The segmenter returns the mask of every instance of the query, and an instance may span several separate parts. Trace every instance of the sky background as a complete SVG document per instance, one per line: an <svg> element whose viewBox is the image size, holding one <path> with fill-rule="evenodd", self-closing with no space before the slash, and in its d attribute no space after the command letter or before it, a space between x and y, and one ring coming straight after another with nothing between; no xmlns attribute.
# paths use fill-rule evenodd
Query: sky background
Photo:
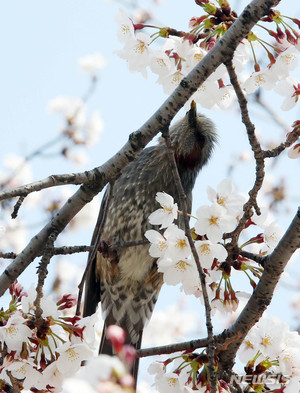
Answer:
<svg viewBox="0 0 300 393"><path fill-rule="evenodd" d="M88 151L89 163L80 167L60 156L37 158L31 161L35 181L56 173L79 172L102 164L113 155L126 143L129 133L139 128L167 98L160 85L156 84L156 77L149 72L147 80L139 74L129 72L124 61L114 53L123 46L117 39L117 25L113 17L121 5L125 9L121 3L98 0L51 0L37 1L16 0L2 2L0 17L1 64L0 83L0 127L2 138L0 154L0 166L9 152L24 157L58 135L62 118L46 110L49 101L59 95L83 96L89 87L89 77L78 69L78 58L98 51L106 58L107 66L101 72L96 91L88 102L89 113L96 109L100 111L105 127L99 142ZM199 176L194 191L194 212L200 204L207 203L206 190L207 184L215 188L228 174L229 165L234 165L230 175L238 192L245 194L253 184L255 168L252 160L240 164L238 159L242 151L245 155L249 149L244 128L240 121L240 116L236 105L226 111L197 109L215 121L219 135L219 143L211 162ZM269 171L272 180L284 179L289 191L288 198L275 217L285 230L295 213L299 200L299 160L289 160L285 153ZM155 6L149 0L140 3L153 10L155 20L180 30L187 29L189 18L199 15L200 8L192 0L184 1L166 0ZM286 278L280 291L275 294L269 313L278 315L295 326L294 313L288 304L295 292L288 288L299 280L299 269L296 262L290 267L291 277ZM279 143L284 139L285 132L260 108L252 103L249 95L250 114L256 125L258 134L264 143L274 142ZM264 96L266 101L288 125L299 118L299 106L289 112L282 112L278 109L282 100L273 93ZM63 239L71 244L89 244L93 229L93 224L79 232L66 235ZM158 310L170 305L179 292L177 288L168 287L163 290L157 306ZM283 0L280 8L285 13L300 17L300 6L297 0ZM23 218L31 218L31 236L40 229L38 212L33 209L28 213L20 212ZM25 284L32 280L36 264L22 277ZM86 256L76 257L68 259L80 266L85 266ZM56 269L55 260L49 269L49 289ZM234 1L235 9L239 12L246 1ZM299 77L299 68L292 74ZM49 153L57 151L55 146ZM191 308L197 304L191 301ZM182 116L185 111L181 111L178 116Z"/></svg>

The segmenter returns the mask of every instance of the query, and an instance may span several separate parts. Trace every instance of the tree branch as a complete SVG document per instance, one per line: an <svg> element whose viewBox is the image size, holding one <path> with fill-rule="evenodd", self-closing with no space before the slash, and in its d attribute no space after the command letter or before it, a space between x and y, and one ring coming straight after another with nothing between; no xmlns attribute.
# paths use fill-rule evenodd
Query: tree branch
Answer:
<svg viewBox="0 0 300 393"><path fill-rule="evenodd" d="M203 347L207 347L209 343L209 338L204 338L206 339L198 339L180 343L166 345L157 347L149 348L144 348L137 351L137 357L141 358L142 357L146 357L164 354L169 354L180 351L193 351L199 348Z"/></svg>
<svg viewBox="0 0 300 393"><path fill-rule="evenodd" d="M234 343L230 344L227 350L220 352L220 360L223 370L231 370L233 366L236 353L240 345L249 331L260 318L270 303L276 286L279 281L280 277L293 253L300 247L300 207L293 220L277 246L271 254L267 256L264 265L264 271L261 278L258 283L256 288L243 310L233 325L222 333L220 337L237 337Z"/></svg>

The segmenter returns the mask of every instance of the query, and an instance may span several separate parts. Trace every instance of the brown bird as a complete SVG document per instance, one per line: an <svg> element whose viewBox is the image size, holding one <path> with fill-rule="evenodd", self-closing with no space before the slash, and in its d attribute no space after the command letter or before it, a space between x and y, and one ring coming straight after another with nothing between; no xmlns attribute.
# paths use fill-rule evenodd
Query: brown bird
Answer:
<svg viewBox="0 0 300 393"><path fill-rule="evenodd" d="M163 283L162 274L157 271L156 260L149 255L149 245L145 240L144 233L153 227L148 222L149 215L159 208L155 198L157 192L165 192L173 197L178 204L177 190L173 179L166 148L165 141L161 137L158 144L144 149L133 162L128 165L113 185L109 185L103 198L96 227L93 235L92 244L98 242L96 255L90 263L87 276L84 306L84 316L94 313L100 300L105 322L100 349L100 353L112 354L111 345L106 338L105 331L106 327L112 324L120 325L126 332L127 342L133 345L136 349L140 349L143 329L146 321L150 318L161 287ZM217 138L214 125L210 119L196 113L196 105L192 101L191 108L182 119L170 128L170 136L174 150L175 158L182 184L187 197L187 206L190 213L192 202L192 191L197 176L200 170L208 161L212 153ZM135 377L137 373L137 361L132 370ZM179 221L179 226L184 226Z"/></svg>

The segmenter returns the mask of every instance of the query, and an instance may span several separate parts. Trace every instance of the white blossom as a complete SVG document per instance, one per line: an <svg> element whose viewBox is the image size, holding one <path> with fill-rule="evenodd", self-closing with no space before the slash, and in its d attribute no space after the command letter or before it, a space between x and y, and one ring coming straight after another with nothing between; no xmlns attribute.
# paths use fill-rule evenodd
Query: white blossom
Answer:
<svg viewBox="0 0 300 393"><path fill-rule="evenodd" d="M198 218L195 225L195 230L197 234L202 235L207 235L208 239L215 243L216 243L222 240L223 233L230 232L235 228L236 224L236 219L230 216L226 213L226 209L219 205L215 203L210 206L202 206L198 208L196 213Z"/></svg>
<svg viewBox="0 0 300 393"><path fill-rule="evenodd" d="M274 360L278 355L285 348L284 341L284 337L289 331L288 325L280 320L276 317L272 317L264 315L256 325L250 330L243 343L239 351L239 356L242 361L246 362L250 359L259 351L261 352L263 357L269 357ZM272 329L269 327L272 326Z"/></svg>
<svg viewBox="0 0 300 393"><path fill-rule="evenodd" d="M105 67L106 66L106 62L103 56L99 53L94 53L81 58L78 61L79 66L81 70L90 74L94 75L96 71Z"/></svg>
<svg viewBox="0 0 300 393"><path fill-rule="evenodd" d="M232 104L235 98L235 95L233 87L230 84L229 86L225 86L218 89L217 92L215 99L216 99L216 105L221 109L228 109Z"/></svg>
<svg viewBox="0 0 300 393"><path fill-rule="evenodd" d="M175 260L175 261L171 258L165 258L158 261L158 271L163 273L164 282L169 285L176 285L180 283L184 286L186 282L189 286L191 282L192 284L193 278L198 274L193 260L185 259Z"/></svg>
<svg viewBox="0 0 300 393"><path fill-rule="evenodd" d="M99 140L99 136L100 136L104 129L104 123L102 118L100 115L99 111L94 111L85 125L86 137L86 145L89 146L93 146Z"/></svg>
<svg viewBox="0 0 300 393"><path fill-rule="evenodd" d="M153 362L152 362L148 368L148 371L150 375L155 375L155 378L157 378L163 375L166 371L166 367L164 363L163 362L155 361Z"/></svg>
<svg viewBox="0 0 300 393"><path fill-rule="evenodd" d="M130 18L128 17L123 9L119 9L118 13L115 15L115 19L117 22L119 26L118 33L118 37L119 41L124 43L131 40L134 36L134 27L132 22Z"/></svg>
<svg viewBox="0 0 300 393"><path fill-rule="evenodd" d="M292 45L290 45L287 49L280 53L276 60L275 64L271 67L271 71L273 72L277 79L283 79L289 76L289 71L293 70L297 67L298 63L298 54L296 48Z"/></svg>
<svg viewBox="0 0 300 393"><path fill-rule="evenodd" d="M181 393L183 389L183 383L179 380L179 376L175 373L166 373L156 380L155 385L158 391L162 393Z"/></svg>
<svg viewBox="0 0 300 393"><path fill-rule="evenodd" d="M164 192L158 192L156 195L156 201L160 204L162 208L157 210L151 214L150 213L149 220L150 224L155 225L161 225L160 229L168 227L171 223L172 223L174 219L177 219L178 210L178 206L177 205L174 201L173 197L169 195Z"/></svg>
<svg viewBox="0 0 300 393"><path fill-rule="evenodd" d="M99 355L99 356L92 358L87 361L85 366L80 368L80 369L77 373L77 377L88 382L91 387L97 389L99 386L99 382L105 381L109 381L113 375L119 379L127 374L127 371L124 365L118 357L114 356L103 355Z"/></svg>
<svg viewBox="0 0 300 393"><path fill-rule="evenodd" d="M219 93L219 88L216 82L207 80L206 81L202 83L192 97L193 100L198 103L205 108L210 109L212 109L215 105L216 107L216 98Z"/></svg>
<svg viewBox="0 0 300 393"><path fill-rule="evenodd" d="M233 64L235 69L237 73L239 73L243 71L245 65L249 62L250 56L249 41L247 40L243 40L237 47L234 53L233 60Z"/></svg>
<svg viewBox="0 0 300 393"><path fill-rule="evenodd" d="M163 89L166 94L171 94L180 83L183 78L186 75L181 72L182 71L176 70L178 71L175 71L162 77L159 77L157 82L163 86Z"/></svg>
<svg viewBox="0 0 300 393"><path fill-rule="evenodd" d="M86 111L85 105L82 99L78 97L74 97L62 95L51 100L48 104L48 108L50 112L62 114L68 122L71 122L78 127L85 124L85 109Z"/></svg>
<svg viewBox="0 0 300 393"><path fill-rule="evenodd" d="M173 259L178 261L180 259L187 258L190 254L191 252L188 240L186 236L184 231L178 228L175 224L171 224L168 228L164 235L167 239L167 243L168 247L167 256L169 256Z"/></svg>
<svg viewBox="0 0 300 393"><path fill-rule="evenodd" d="M277 78L276 80L275 74L268 69L265 69L254 73L249 76L243 84L243 87L248 95L254 92L259 88L263 88L267 90L271 90L275 85Z"/></svg>
<svg viewBox="0 0 300 393"><path fill-rule="evenodd" d="M264 235L264 240L268 247L273 250L277 245L283 234L283 230L282 229L279 225L274 222L273 222L265 228Z"/></svg>
<svg viewBox="0 0 300 393"><path fill-rule="evenodd" d="M284 348L282 352L280 352L278 356L280 372L284 375L295 376L293 375L300 376L300 348L299 346L297 347L290 347Z"/></svg>
<svg viewBox="0 0 300 393"><path fill-rule="evenodd" d="M32 337L32 332L30 328L25 324L26 320L22 317L20 312L16 311L15 313L10 316L5 326L0 326L0 341L6 344L8 351L21 351L23 342L26 342L29 337Z"/></svg>
<svg viewBox="0 0 300 393"><path fill-rule="evenodd" d="M10 248L10 250L18 253L22 251L26 244L27 234L27 229L21 219L17 217L15 220L11 220L7 223L0 220L1 233L0 240L0 248L3 249Z"/></svg>
<svg viewBox="0 0 300 393"><path fill-rule="evenodd" d="M37 388L37 386L39 386L40 381L42 378L42 374L36 369L36 365L29 359L27 360L16 360L9 365L6 369L6 370L11 371L12 376L18 379L23 380L23 386L25 389L29 389L33 387Z"/></svg>
<svg viewBox="0 0 300 393"><path fill-rule="evenodd" d="M158 231L153 230L149 230L145 232L145 236L151 243L149 250L150 255L155 258L158 258L163 256L168 246L167 245L167 241L165 237L161 235Z"/></svg>
<svg viewBox="0 0 300 393"><path fill-rule="evenodd" d="M213 203L217 203L226 209L229 215L236 216L240 214L243 209L243 205L245 202L245 198L241 195L234 193L234 187L230 179L224 179L217 187L217 191L216 191L208 185L207 190L208 199Z"/></svg>
<svg viewBox="0 0 300 393"><path fill-rule="evenodd" d="M65 376L70 376L74 374L80 367L82 361L86 360L92 357L93 353L89 347L85 344L71 344L68 342L56 349L56 352L60 354L56 362L57 363L56 368Z"/></svg>
<svg viewBox="0 0 300 393"><path fill-rule="evenodd" d="M152 72L159 75L161 77L168 75L171 69L171 61L164 51L155 51L157 52L153 52L150 58L150 62L149 65Z"/></svg>
<svg viewBox="0 0 300 393"><path fill-rule="evenodd" d="M216 268L212 269L212 265L215 258L220 262L224 262L228 254L225 248L220 244L215 244L208 240L202 241L196 241L195 246L200 259L200 261L202 268L208 269L208 273L210 277L210 279L214 281L218 279L222 273L221 271L217 271Z"/></svg>
<svg viewBox="0 0 300 393"><path fill-rule="evenodd" d="M295 78L288 76L286 79L279 81L275 87L275 92L282 96L286 97L281 105L281 109L285 111L292 109L297 103L299 98L300 90L299 85L300 87L300 85L299 81Z"/></svg>
<svg viewBox="0 0 300 393"><path fill-rule="evenodd" d="M152 50L149 46L151 39L149 36L143 33L138 33L130 39L127 40L123 49L116 52L119 56L127 61L127 65L130 72L140 72L145 77L147 77L146 67L150 64L152 55Z"/></svg>

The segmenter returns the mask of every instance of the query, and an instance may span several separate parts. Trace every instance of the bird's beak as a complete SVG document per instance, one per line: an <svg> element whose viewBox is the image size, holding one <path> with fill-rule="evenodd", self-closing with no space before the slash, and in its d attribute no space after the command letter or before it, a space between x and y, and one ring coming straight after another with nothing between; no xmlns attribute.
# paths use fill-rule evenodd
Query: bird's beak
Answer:
<svg viewBox="0 0 300 393"><path fill-rule="evenodd" d="M188 110L188 114L189 122L190 126L195 126L197 117L197 110L195 101L193 100L191 103L191 107L189 111Z"/></svg>

